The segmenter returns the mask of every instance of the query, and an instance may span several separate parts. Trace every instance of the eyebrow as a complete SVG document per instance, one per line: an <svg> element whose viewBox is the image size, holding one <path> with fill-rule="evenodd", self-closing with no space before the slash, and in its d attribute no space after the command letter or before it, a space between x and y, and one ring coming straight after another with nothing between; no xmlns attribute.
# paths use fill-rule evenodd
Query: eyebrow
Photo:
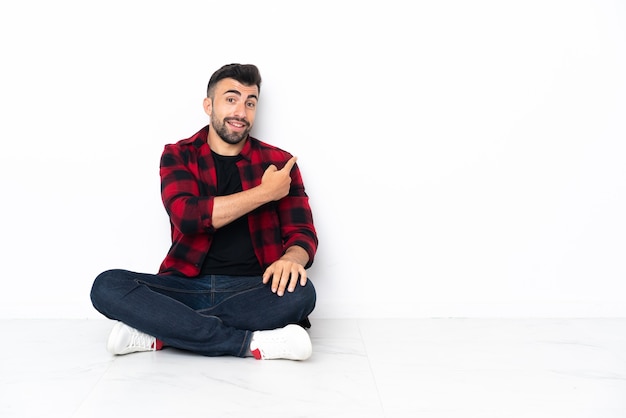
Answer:
<svg viewBox="0 0 626 418"><path fill-rule="evenodd" d="M233 89L229 89L231 90L227 90L224 94L232 93L237 95L240 96L241 96L241 92L238 92L240 91ZM248 99L254 98L254 99L258 100L258 96L253 94L247 96Z"/></svg>

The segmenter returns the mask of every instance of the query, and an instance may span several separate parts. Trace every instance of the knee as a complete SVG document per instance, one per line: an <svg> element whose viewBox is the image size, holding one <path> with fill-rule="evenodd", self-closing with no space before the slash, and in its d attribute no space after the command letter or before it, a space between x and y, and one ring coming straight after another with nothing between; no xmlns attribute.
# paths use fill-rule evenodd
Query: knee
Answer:
<svg viewBox="0 0 626 418"><path fill-rule="evenodd" d="M120 282L123 281L124 271L115 269L116 270L108 270L99 274L94 281L90 293L90 298L93 305L96 309L102 313L105 313L107 307L116 297L116 293L121 289Z"/></svg>
<svg viewBox="0 0 626 418"><path fill-rule="evenodd" d="M302 305L308 309L310 313L314 309L316 302L316 292L315 288L313 284L309 279L307 282L301 289L300 296Z"/></svg>

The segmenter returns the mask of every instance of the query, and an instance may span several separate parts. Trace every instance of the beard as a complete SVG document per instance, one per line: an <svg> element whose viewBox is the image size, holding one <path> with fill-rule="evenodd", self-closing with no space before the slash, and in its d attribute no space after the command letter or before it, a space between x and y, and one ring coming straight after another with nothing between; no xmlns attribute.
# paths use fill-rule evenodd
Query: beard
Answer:
<svg viewBox="0 0 626 418"><path fill-rule="evenodd" d="M248 135L251 129L250 124L246 120L237 118L226 118L220 121L215 117L212 116L210 122L216 132L221 139L225 142L229 144L234 145L239 143L245 139ZM225 121L234 120L242 123L246 125L246 129L240 133L234 133L229 131Z"/></svg>

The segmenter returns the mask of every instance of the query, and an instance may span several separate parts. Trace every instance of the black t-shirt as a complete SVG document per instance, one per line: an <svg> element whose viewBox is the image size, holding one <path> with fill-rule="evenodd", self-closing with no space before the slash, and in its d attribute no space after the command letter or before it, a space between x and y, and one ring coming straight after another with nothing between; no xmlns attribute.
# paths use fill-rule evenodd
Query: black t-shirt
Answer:
<svg viewBox="0 0 626 418"><path fill-rule="evenodd" d="M238 276L259 275L263 273L253 248L248 225L248 217L244 216L215 231L210 249L204 261L201 272L202 275L217 274ZM242 156L224 156L213 153L217 175L218 197L232 194L242 191L241 178L236 163Z"/></svg>

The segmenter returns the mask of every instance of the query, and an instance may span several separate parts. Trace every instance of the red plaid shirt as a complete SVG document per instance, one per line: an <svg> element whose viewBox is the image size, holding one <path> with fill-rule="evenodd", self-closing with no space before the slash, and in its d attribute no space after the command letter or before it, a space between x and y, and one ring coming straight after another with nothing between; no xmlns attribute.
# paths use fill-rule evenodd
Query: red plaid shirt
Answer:
<svg viewBox="0 0 626 418"><path fill-rule="evenodd" d="M166 257L159 268L159 274L175 274L191 277L197 276L210 247L215 229L212 224L212 212L217 190L217 176L210 148L207 142L208 125L191 137L166 146L161 157L160 168L162 200L170 219L172 244ZM248 213L250 233L255 254L264 269L282 256L288 247L298 245L307 251L309 258L306 269L312 264L317 249L318 241L307 194L297 164L291 170L291 185L289 195L278 201L268 203ZM289 153L249 136L240 154L243 158L237 162L244 191L260 184L262 176L269 165L274 164L280 170L291 157Z"/></svg>

